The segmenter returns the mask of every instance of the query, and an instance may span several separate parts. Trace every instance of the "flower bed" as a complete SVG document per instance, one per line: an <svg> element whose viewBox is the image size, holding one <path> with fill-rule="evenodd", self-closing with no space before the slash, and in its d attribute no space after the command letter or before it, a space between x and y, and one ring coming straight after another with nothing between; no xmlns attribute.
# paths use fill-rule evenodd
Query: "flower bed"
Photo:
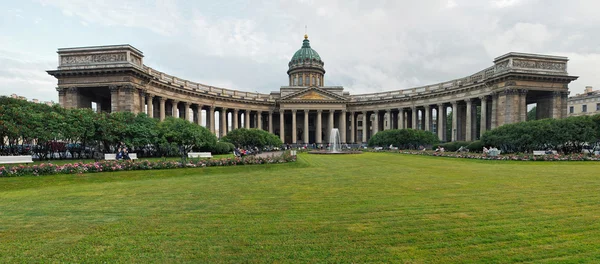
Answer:
<svg viewBox="0 0 600 264"><path fill-rule="evenodd" d="M600 161L600 156L590 156L586 154L556 155L543 155L535 156L531 154L507 154L495 156L491 156L478 153L466 153L446 152L442 153L430 151L419 151L402 150L398 151L391 151L397 153L428 156L444 157L461 158L485 160L504 160L527 161Z"/></svg>
<svg viewBox="0 0 600 264"><path fill-rule="evenodd" d="M0 167L0 177L4 177L27 176L31 175L36 176L58 174L72 174L102 172L163 169L184 168L210 167L217 166L229 166L244 165L265 164L282 163L291 162L296 160L296 156L292 156L286 152L283 156L259 157L250 156L241 158L237 157L233 158L213 159L193 159L184 164L177 161L153 161L143 160L135 162L130 160L124 161L104 161L92 163L73 163L61 165L57 165L50 163L44 163L37 165L30 165L4 166Z"/></svg>

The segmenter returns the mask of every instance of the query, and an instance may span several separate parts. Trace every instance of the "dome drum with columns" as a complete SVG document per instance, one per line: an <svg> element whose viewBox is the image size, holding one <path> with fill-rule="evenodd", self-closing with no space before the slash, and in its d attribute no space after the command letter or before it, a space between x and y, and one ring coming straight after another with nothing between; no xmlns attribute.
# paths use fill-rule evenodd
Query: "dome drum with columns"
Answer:
<svg viewBox="0 0 600 264"><path fill-rule="evenodd" d="M289 84L268 94L226 89L185 80L156 70L144 64L142 52L129 45L101 46L59 49L59 66L47 72L58 79L59 104L66 108L94 108L100 112L126 111L136 113L145 112L151 117L162 120L168 116L182 118L206 127L218 136L225 136L228 131L242 127L263 129L279 135L283 142L291 144L326 144L331 129L339 128L342 143L363 144L373 135L382 130L408 128L426 130L437 134L442 141L470 141L478 139L485 131L508 124L527 120L527 105L536 103L538 118L566 118L567 111L568 84L578 77L567 75L567 57L520 53L509 53L495 59L492 66L465 77L436 84L400 90L391 89L385 92L352 95L340 86L324 86L324 62L305 36L302 46L294 55L288 65ZM452 116L451 123L447 117L450 112Z"/></svg>
<svg viewBox="0 0 600 264"><path fill-rule="evenodd" d="M287 72L289 76L289 86L323 86L324 82L324 76L325 72L324 67L324 63L318 53L310 47L310 42L307 35L305 35L302 47L294 54L288 65L289 69Z"/></svg>

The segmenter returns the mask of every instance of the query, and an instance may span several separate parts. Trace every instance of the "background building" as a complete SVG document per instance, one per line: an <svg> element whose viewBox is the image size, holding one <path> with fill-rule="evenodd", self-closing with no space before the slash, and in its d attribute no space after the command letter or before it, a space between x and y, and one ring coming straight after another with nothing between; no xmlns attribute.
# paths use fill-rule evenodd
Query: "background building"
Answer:
<svg viewBox="0 0 600 264"><path fill-rule="evenodd" d="M591 115L600 114L600 90L593 91L592 86L586 86L584 94L578 94L574 96L568 98L568 115L570 116Z"/></svg>

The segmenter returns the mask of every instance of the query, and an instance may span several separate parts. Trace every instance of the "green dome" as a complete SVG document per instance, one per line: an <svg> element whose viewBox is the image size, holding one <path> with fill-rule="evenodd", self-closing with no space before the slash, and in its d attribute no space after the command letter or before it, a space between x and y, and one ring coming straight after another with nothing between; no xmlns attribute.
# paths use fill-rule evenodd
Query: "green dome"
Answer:
<svg viewBox="0 0 600 264"><path fill-rule="evenodd" d="M295 53L290 62L292 63L297 62L301 62L308 59L309 60L313 60L321 61L321 59L319 55L315 50L310 47L310 41L309 41L307 36L305 36L302 47Z"/></svg>

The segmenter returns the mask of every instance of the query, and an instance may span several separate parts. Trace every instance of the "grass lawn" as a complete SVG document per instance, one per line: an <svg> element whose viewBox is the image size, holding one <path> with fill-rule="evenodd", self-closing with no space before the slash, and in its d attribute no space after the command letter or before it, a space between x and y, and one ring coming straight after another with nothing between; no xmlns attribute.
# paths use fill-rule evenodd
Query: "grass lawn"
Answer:
<svg viewBox="0 0 600 264"><path fill-rule="evenodd" d="M458 263L531 262L599 262L600 256L600 162L531 162L485 161L416 156L387 153L365 153L360 155L330 156L301 154L297 163L287 164L91 174L12 178L0 178L0 262L76 262L141 263L154 262L328 262Z"/></svg>

